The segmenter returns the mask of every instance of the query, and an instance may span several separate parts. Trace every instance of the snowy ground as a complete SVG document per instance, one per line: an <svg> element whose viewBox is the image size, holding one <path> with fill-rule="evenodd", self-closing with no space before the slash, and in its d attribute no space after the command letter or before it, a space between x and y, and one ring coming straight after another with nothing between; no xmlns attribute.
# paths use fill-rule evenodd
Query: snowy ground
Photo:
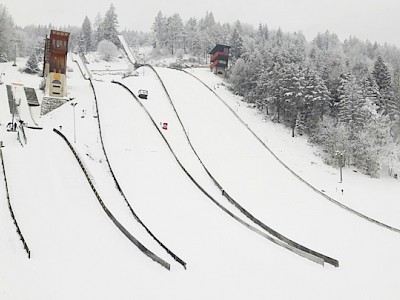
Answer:
<svg viewBox="0 0 400 300"><path fill-rule="evenodd" d="M371 217L395 227L400 228L400 203L398 195L400 195L400 182L383 171L379 179L369 177L356 172L353 168L343 168L343 182L339 183L340 179L339 170L328 166L322 162L321 158L315 155L317 150L308 144L305 137L292 138L290 130L270 121L266 121L256 109L241 101L239 97L233 96L222 83L222 79L209 75L208 69L191 69L190 72L204 82L226 101L230 106L275 153L298 174L307 180L320 190L325 192L330 196L348 206Z"/></svg>
<svg viewBox="0 0 400 300"><path fill-rule="evenodd" d="M131 206L158 238L187 263L186 271L151 239L134 220L111 178L100 143L93 96L88 81L83 79L76 64L69 61L69 94L76 102L76 148L90 172L103 200L119 221L146 246L171 264L171 271L167 271L144 255L107 218L65 142L51 131L53 127L59 128L73 142L73 109L68 103L41 119L44 130L27 130L28 144L24 149L16 140L15 133L6 132L5 123L10 118L4 85L0 86L0 139L6 144L3 149L12 203L22 231L32 251L32 258L28 260L17 235L7 208L2 173L0 179L0 299L326 299L399 299L400 293L397 276L400 265L400 234L376 226L332 204L300 182L276 161L217 98L196 80L183 72L161 68L157 70L162 77L193 144L209 169L233 197L271 227L298 242L339 260L340 268L323 267L279 247L244 227L217 208L183 173L144 111L128 92L116 84L110 83L111 79L122 81L135 93L140 89L149 89L149 98L142 101L158 125L168 122L168 130L161 130L183 164L209 193L222 202L223 198L204 172L189 147L179 123L154 73L147 67L138 70L139 76L122 79L120 75L97 74L95 83L104 142L112 168ZM288 165L318 188L351 207L392 226L399 227L400 202L396 198L400 193L399 182L391 178L372 179L345 169L343 187L338 185L338 171L323 164L303 138L292 139L286 129L270 122L265 122L257 112L232 95L220 84L220 80L205 69L192 69L193 73L213 88ZM129 67L121 61L107 64L93 60L91 70L107 65L111 71ZM41 78L6 71L26 85L39 82ZM344 189L343 195L335 189Z"/></svg>

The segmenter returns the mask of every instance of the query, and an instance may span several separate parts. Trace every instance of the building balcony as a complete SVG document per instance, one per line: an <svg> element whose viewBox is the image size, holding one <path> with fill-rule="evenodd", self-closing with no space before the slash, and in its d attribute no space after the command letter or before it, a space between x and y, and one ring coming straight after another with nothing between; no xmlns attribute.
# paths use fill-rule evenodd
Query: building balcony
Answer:
<svg viewBox="0 0 400 300"><path fill-rule="evenodd" d="M211 57L210 61L212 62L216 60L223 59L227 60L229 56L229 53L227 52L219 52L221 51L217 52Z"/></svg>
<svg viewBox="0 0 400 300"><path fill-rule="evenodd" d="M210 65L210 69L213 69L215 67L222 67L226 68L228 63L227 60L217 60L213 62Z"/></svg>

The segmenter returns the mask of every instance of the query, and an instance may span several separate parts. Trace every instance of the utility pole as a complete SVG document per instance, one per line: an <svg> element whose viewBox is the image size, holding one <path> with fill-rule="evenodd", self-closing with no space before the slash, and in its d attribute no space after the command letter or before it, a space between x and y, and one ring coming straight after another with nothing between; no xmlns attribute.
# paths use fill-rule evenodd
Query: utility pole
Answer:
<svg viewBox="0 0 400 300"><path fill-rule="evenodd" d="M335 155L338 159L339 166L340 170L340 183L342 183L343 182L342 169L343 168L345 164L344 165L345 161L344 159L345 157L345 151L341 151L337 150L336 152L335 150Z"/></svg>
<svg viewBox="0 0 400 300"><path fill-rule="evenodd" d="M21 43L21 41L17 39L13 39L10 41L15 43L15 51L14 62L12 66L17 66L16 62L17 54L17 46L20 41Z"/></svg>

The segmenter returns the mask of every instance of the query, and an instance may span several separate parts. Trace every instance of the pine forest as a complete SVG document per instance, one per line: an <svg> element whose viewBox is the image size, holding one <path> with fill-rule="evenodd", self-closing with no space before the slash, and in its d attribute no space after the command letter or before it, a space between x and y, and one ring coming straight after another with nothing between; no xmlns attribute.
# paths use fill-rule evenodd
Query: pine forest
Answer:
<svg viewBox="0 0 400 300"><path fill-rule="evenodd" d="M119 30L118 16L113 4L103 16L99 12L93 22L86 16L81 27L73 26L57 28L71 33L70 50L77 52L102 51L105 57L115 55L119 42L117 34L122 33L132 48L153 47L152 55L177 56L190 55L192 60L208 66L208 53L217 43L231 46L229 67L226 84L234 93L242 97L245 102L259 111L265 119L286 126L292 137L305 136L315 147L326 163L335 166L350 166L371 177L379 177L384 171L394 175L400 173L400 51L396 46L361 40L353 36L341 41L336 34L328 31L322 32L309 42L301 32L283 32L280 28L272 29L267 26L268 20L256 28L240 22L222 24L214 19L213 13L209 12L201 19L191 18L185 21L177 13L167 17L160 11L154 18L151 32L140 32L132 30ZM12 37L17 37L19 44L19 55L29 57L26 68L28 72L37 71L45 36L53 28L52 24L41 26L33 25L22 28L15 25L5 6L0 4L0 59L12 59L14 55Z"/></svg>

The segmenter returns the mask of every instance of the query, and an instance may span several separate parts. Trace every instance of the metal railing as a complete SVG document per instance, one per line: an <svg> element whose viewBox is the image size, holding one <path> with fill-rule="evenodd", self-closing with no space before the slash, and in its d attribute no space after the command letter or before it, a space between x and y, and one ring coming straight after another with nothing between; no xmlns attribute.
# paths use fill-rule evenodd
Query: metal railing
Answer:
<svg viewBox="0 0 400 300"><path fill-rule="evenodd" d="M8 204L9 210L15 226L16 226L16 231L19 236L25 250L27 254L29 259L30 259L31 255L31 252L23 235L21 231L15 216L11 203L9 192L7 179L6 172L3 155L1 148L0 150L0 158L2 166L4 179L5 183L5 189L8 202Z"/></svg>

